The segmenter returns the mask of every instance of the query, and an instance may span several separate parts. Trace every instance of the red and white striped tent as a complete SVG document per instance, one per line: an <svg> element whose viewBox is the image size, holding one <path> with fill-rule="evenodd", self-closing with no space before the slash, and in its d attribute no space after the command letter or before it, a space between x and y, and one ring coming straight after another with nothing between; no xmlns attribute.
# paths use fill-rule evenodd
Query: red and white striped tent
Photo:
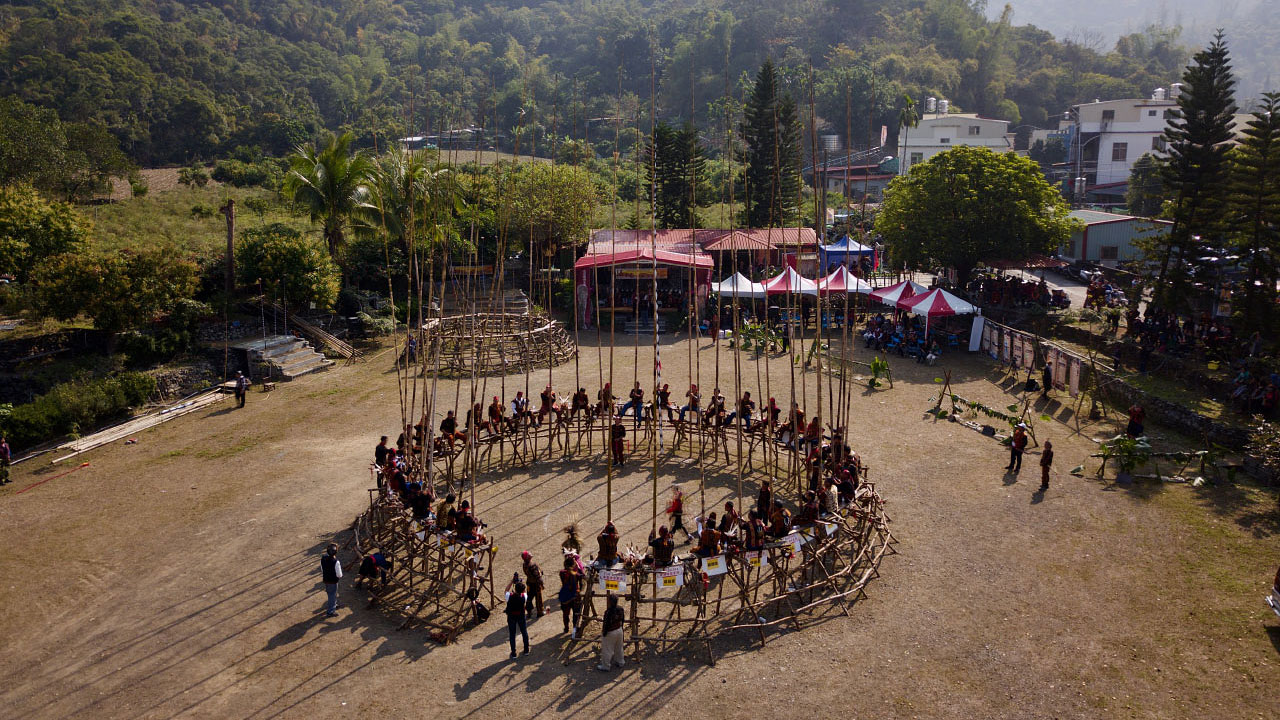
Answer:
<svg viewBox="0 0 1280 720"><path fill-rule="evenodd" d="M909 281L904 281L894 285L874 290L870 293L871 297L891 306L898 306L899 302L916 295L925 293L927 289L922 285Z"/></svg>
<svg viewBox="0 0 1280 720"><path fill-rule="evenodd" d="M979 311L976 306L944 290L938 288L926 293L901 300L897 303L897 307L917 315L922 315L926 318L925 329L927 335L931 319L960 315L973 314Z"/></svg>
<svg viewBox="0 0 1280 720"><path fill-rule="evenodd" d="M791 294L817 296L818 292L818 284L814 281L803 277L793 268L788 266L781 274L764 282L764 289L767 295Z"/></svg>
<svg viewBox="0 0 1280 720"><path fill-rule="evenodd" d="M856 276L844 265L838 265L831 274L817 281L819 291L821 295L834 294L860 293L868 294L875 290L872 286Z"/></svg>

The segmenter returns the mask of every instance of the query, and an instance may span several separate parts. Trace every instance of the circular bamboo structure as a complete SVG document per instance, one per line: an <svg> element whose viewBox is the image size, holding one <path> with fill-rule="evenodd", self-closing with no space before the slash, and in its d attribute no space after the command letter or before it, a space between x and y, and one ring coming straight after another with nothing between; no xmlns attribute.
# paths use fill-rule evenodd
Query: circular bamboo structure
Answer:
<svg viewBox="0 0 1280 720"><path fill-rule="evenodd" d="M501 313L477 313L436 318L425 322L422 329L429 335L435 336L440 344L439 373L445 376L490 376L527 373L539 369L548 369L568 362L577 356L578 348L572 337L560 322L541 315Z"/></svg>

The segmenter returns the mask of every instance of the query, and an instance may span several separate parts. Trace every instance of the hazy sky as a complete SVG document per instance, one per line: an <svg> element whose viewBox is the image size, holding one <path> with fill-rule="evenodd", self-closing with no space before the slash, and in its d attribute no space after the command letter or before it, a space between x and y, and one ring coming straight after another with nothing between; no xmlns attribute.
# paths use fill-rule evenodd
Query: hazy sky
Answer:
<svg viewBox="0 0 1280 720"><path fill-rule="evenodd" d="M1218 24L1229 25L1231 19L1247 12L1261 2L1274 2L1278 0L1007 0L1013 8L1015 25L1033 24L1064 38L1073 34L1096 34L1109 45L1119 36L1158 21L1164 24L1179 24L1194 34ZM988 0L987 12L992 17L998 17L1006 3L999 0Z"/></svg>

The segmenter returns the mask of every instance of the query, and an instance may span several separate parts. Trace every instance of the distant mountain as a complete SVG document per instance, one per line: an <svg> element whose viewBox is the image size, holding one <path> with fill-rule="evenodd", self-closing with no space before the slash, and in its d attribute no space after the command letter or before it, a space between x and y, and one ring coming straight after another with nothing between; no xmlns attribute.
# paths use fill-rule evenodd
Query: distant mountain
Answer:
<svg viewBox="0 0 1280 720"><path fill-rule="evenodd" d="M1280 3L1275 0L1080 0L1067 4L1059 0L1008 0L987 3L987 15L993 19L999 16L1005 4L1012 6L1014 24L1030 24L1048 31L1062 39L1077 42L1103 52L1112 48L1120 36L1140 32L1152 25L1182 27L1181 42L1196 48L1206 46L1217 28L1225 29L1231 47L1242 101L1266 91L1280 90L1274 83L1280 82L1280 39L1276 29L1280 19Z"/></svg>

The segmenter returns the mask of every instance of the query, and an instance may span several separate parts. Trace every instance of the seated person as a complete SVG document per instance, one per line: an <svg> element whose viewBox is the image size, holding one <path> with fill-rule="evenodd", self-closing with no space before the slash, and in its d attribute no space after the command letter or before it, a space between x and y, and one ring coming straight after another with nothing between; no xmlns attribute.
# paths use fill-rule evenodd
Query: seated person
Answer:
<svg viewBox="0 0 1280 720"><path fill-rule="evenodd" d="M436 512L436 522L437 528L440 532L453 530L455 526L456 512L454 505L455 499L455 495L451 493L437 505Z"/></svg>
<svg viewBox="0 0 1280 720"><path fill-rule="evenodd" d="M505 407L501 402L498 396L493 396L492 402L488 409L488 428L490 433L494 435L500 434L506 424L505 411Z"/></svg>
<svg viewBox="0 0 1280 720"><path fill-rule="evenodd" d="M752 418L755 408L755 403L752 399L749 391L745 391L740 399L736 410L728 415L727 422L731 422L735 419L740 419L740 422L748 428L752 426Z"/></svg>
<svg viewBox="0 0 1280 720"><path fill-rule="evenodd" d="M759 551L763 549L766 535L765 523L761 520L760 515L754 508L749 513L747 522L744 523L743 542L745 550L750 551Z"/></svg>
<svg viewBox="0 0 1280 720"><path fill-rule="evenodd" d="M576 418L579 412L590 415L590 404L589 397L585 389L580 387L576 393L572 396L572 404L570 409L571 417Z"/></svg>
<svg viewBox="0 0 1280 720"><path fill-rule="evenodd" d="M540 394L540 405L536 420L537 424L541 425L545 417L550 414L557 411L556 394L552 388L552 386L548 384Z"/></svg>
<svg viewBox="0 0 1280 720"><path fill-rule="evenodd" d="M638 380L629 394L628 400L619 413L619 417L625 417L628 410L634 408L635 418L635 424L639 426L643 409L643 402L644 392Z"/></svg>
<svg viewBox="0 0 1280 720"><path fill-rule="evenodd" d="M597 394L597 404L595 408L595 415L610 417L613 415L613 396L611 387L611 383L606 382L604 386Z"/></svg>
<svg viewBox="0 0 1280 720"><path fill-rule="evenodd" d="M471 511L469 501L463 500L456 513L454 525L458 539L463 542L475 542L484 540L483 533L479 530L485 525L473 516Z"/></svg>
<svg viewBox="0 0 1280 720"><path fill-rule="evenodd" d="M841 507L846 507L855 500L857 489L857 480L855 476L847 465L839 470L836 477L839 503Z"/></svg>
<svg viewBox="0 0 1280 720"><path fill-rule="evenodd" d="M683 422L688 412L692 411L693 413L700 414L700 395L697 384L692 384L686 394L688 403L682 407L679 412L679 420Z"/></svg>
<svg viewBox="0 0 1280 720"><path fill-rule="evenodd" d="M768 534L773 537L782 537L788 535L791 531L792 527L791 512L785 508L780 500L773 501L773 508L770 515L770 522Z"/></svg>
<svg viewBox="0 0 1280 720"><path fill-rule="evenodd" d="M657 408L655 411L655 418L658 411L665 410L668 422L672 421L675 408L671 407L670 398L671 392L668 384L664 384L657 392Z"/></svg>
<svg viewBox="0 0 1280 720"><path fill-rule="evenodd" d="M465 433L458 431L457 421L453 410L448 410L446 416L441 422L440 427L441 439L448 442L450 451L454 449L456 440L465 442L466 437Z"/></svg>
<svg viewBox="0 0 1280 720"><path fill-rule="evenodd" d="M839 510L839 502L835 488L836 484L834 478L827 478L825 484L825 488L818 496L818 510L820 516L827 516L837 514Z"/></svg>
<svg viewBox="0 0 1280 720"><path fill-rule="evenodd" d="M819 504L817 497L817 493L813 490L806 490L804 497L804 503L799 514L795 518L795 525L810 525L814 524L818 521L820 513Z"/></svg>
<svg viewBox="0 0 1280 720"><path fill-rule="evenodd" d="M532 413L529 407L529 401L524 395L523 391L517 391L516 396L511 402L512 422L513 429L532 417Z"/></svg>
<svg viewBox="0 0 1280 720"><path fill-rule="evenodd" d="M664 525L659 527L656 537L651 530L649 541L655 567L663 567L671 565L673 561L675 544L667 527Z"/></svg>
<svg viewBox="0 0 1280 720"><path fill-rule="evenodd" d="M701 557L710 557L721 554L720 544L721 534L716 528L716 513L712 512L702 524L702 528L699 534L699 545L694 549L694 553Z"/></svg>
<svg viewBox="0 0 1280 720"><path fill-rule="evenodd" d="M613 523L609 521L597 537L598 547L596 562L599 566L610 567L618 561L618 549L619 535Z"/></svg>

